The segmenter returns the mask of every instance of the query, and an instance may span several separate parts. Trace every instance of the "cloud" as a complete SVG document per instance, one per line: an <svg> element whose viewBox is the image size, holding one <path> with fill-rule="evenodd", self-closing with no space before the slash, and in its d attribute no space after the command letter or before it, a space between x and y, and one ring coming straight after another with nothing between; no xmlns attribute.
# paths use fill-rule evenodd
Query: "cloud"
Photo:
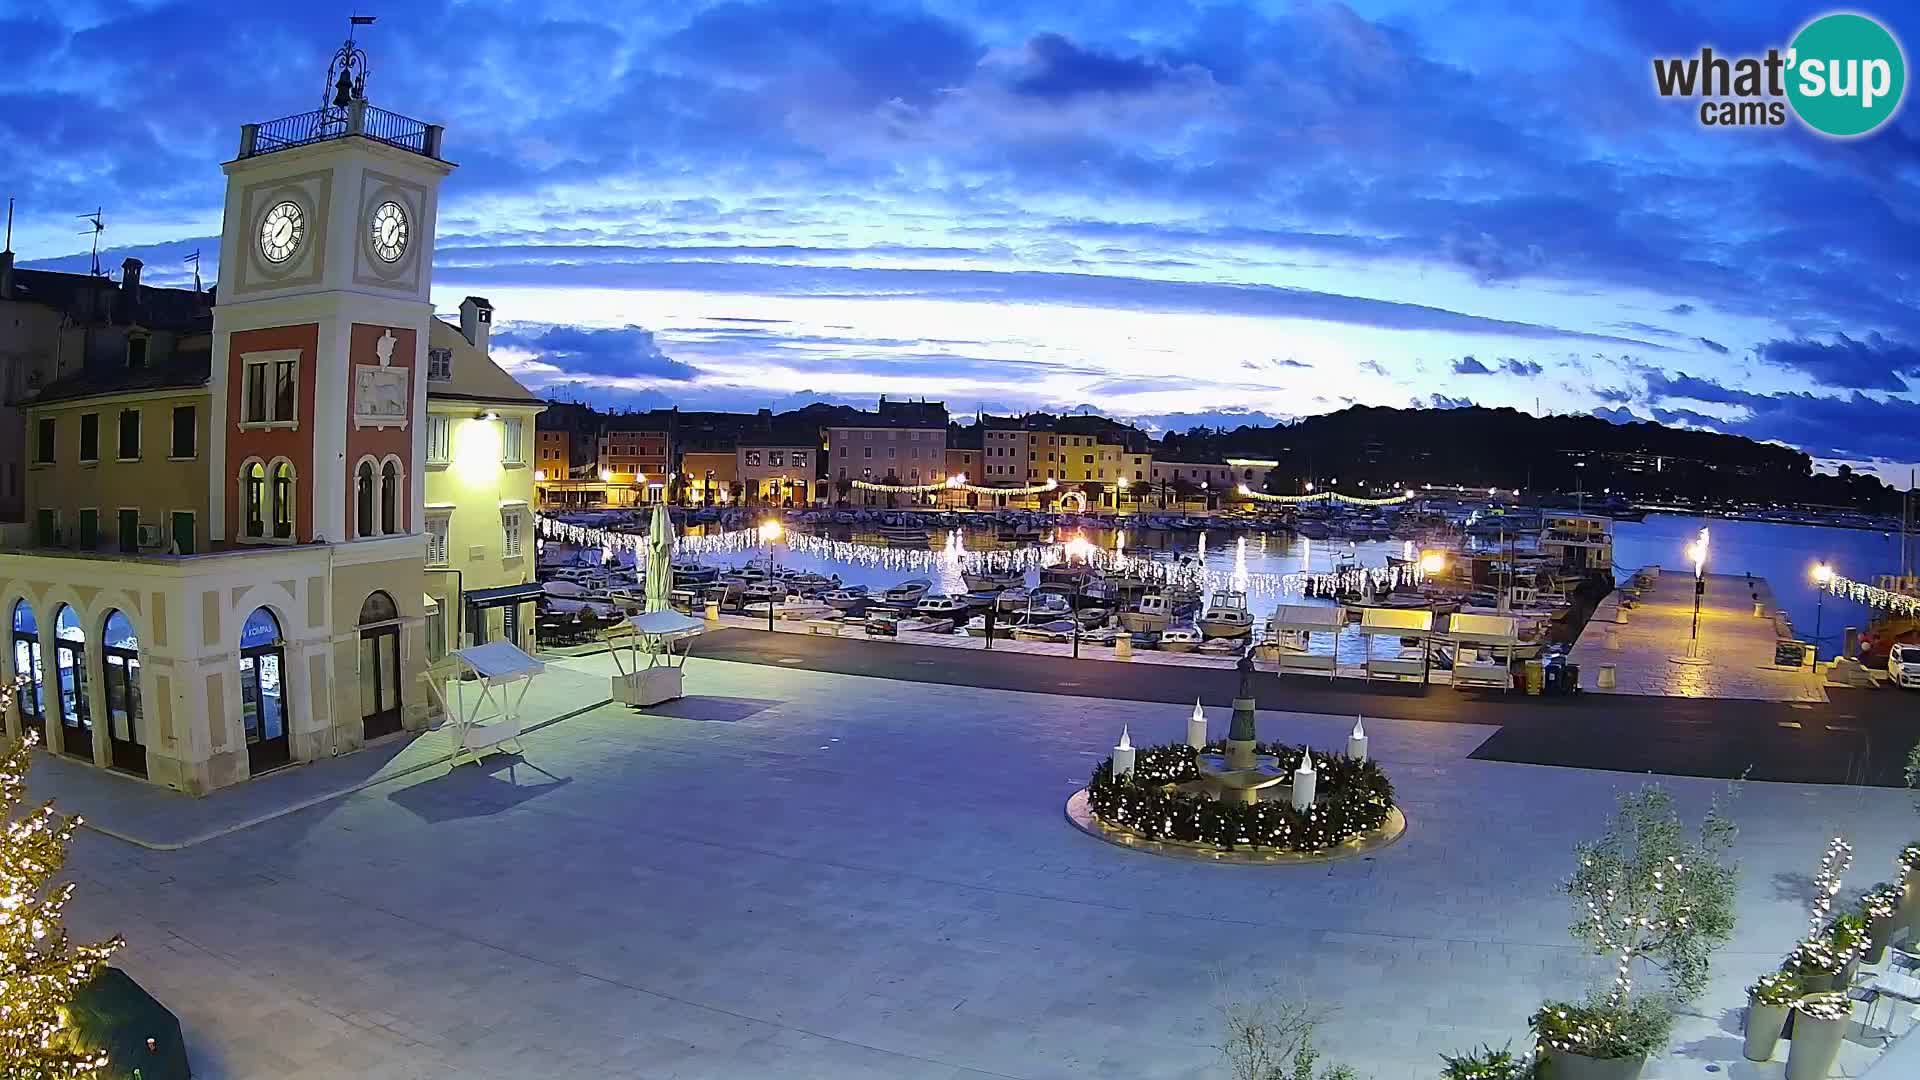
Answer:
<svg viewBox="0 0 1920 1080"><path fill-rule="evenodd" d="M1812 377L1819 383L1833 387L1903 391L1908 387L1902 376L1920 377L1920 347L1891 340L1876 332L1859 339L1837 333L1833 342L1821 342L1808 339L1771 340L1758 347L1759 356L1768 362Z"/></svg>
<svg viewBox="0 0 1920 1080"><path fill-rule="evenodd" d="M1452 365L1453 374L1464 375L1479 375L1490 374L1491 370L1473 356L1469 355L1456 359Z"/></svg>
<svg viewBox="0 0 1920 1080"><path fill-rule="evenodd" d="M1058 102L1088 94L1136 94L1151 90L1178 77L1177 73L1162 63L1139 58L1111 55L1084 48L1056 33L1043 33L1028 41L1028 68L1013 84L1014 93Z"/></svg>
<svg viewBox="0 0 1920 1080"><path fill-rule="evenodd" d="M1621 406L1596 407L1589 414L1612 423L1621 425L1639 422L1643 422L1643 418L1639 417L1628 408Z"/></svg>
<svg viewBox="0 0 1920 1080"><path fill-rule="evenodd" d="M1536 362L1510 358L1506 358L1501 361L1501 369L1509 374L1521 377L1530 377L1538 375L1543 371L1542 365Z"/></svg>
<svg viewBox="0 0 1920 1080"><path fill-rule="evenodd" d="M1453 397L1438 393L1432 393L1424 400L1418 397L1411 398L1408 407L1415 408L1453 409L1474 407L1475 403L1471 399L1464 397Z"/></svg>
<svg viewBox="0 0 1920 1080"><path fill-rule="evenodd" d="M1702 345L1716 353L1724 355L1729 352L1729 348L1723 344L1705 337L1697 337L1696 340Z"/></svg>
<svg viewBox="0 0 1920 1080"><path fill-rule="evenodd" d="M1291 418L1256 410L1232 407L1221 407L1197 411L1133 415L1126 418L1144 430L1154 433L1189 430L1200 427L1232 429L1243 426L1269 426L1289 422Z"/></svg>
<svg viewBox="0 0 1920 1080"><path fill-rule="evenodd" d="M1712 380L1692 376L1684 372L1671 376L1656 370L1646 370L1647 400L1655 402L1677 399L1686 399L1712 403L1744 405L1749 403L1757 397L1749 392L1730 388Z"/></svg>
<svg viewBox="0 0 1920 1080"><path fill-rule="evenodd" d="M1679 316L1685 316L1695 312L1695 306L1685 303L1678 303L1666 309L1668 314Z"/></svg>
<svg viewBox="0 0 1920 1080"><path fill-rule="evenodd" d="M651 330L631 325L616 329L596 329L557 325L515 324L492 334L492 350L504 359L512 359L514 353L528 354L532 362L555 370L545 381L558 381L591 376L678 381L692 380L697 372L691 365L669 358L659 347Z"/></svg>

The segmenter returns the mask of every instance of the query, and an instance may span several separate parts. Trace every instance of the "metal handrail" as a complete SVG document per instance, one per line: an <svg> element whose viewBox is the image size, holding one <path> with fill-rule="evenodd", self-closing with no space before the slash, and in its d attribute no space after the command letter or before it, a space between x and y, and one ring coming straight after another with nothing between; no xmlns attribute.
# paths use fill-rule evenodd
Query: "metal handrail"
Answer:
<svg viewBox="0 0 1920 1080"><path fill-rule="evenodd" d="M354 135L358 135L401 149L432 157L438 153L430 124L362 103L345 107L329 107L279 118L252 127L252 137L241 156L251 157Z"/></svg>

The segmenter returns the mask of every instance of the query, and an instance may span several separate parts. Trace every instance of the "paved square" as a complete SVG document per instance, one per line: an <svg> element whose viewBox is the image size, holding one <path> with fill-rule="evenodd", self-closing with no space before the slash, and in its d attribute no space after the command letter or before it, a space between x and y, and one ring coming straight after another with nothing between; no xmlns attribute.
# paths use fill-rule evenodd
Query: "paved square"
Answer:
<svg viewBox="0 0 1920 1080"><path fill-rule="evenodd" d="M687 671L691 699L667 717L604 707L529 735L524 761L423 770L179 851L150 852L92 833L75 841L75 932L127 934L123 965L183 1017L198 1077L433 1077L1219 1077L1217 1003L1275 982L1333 1010L1323 1040L1331 1056L1384 1080L1433 1076L1438 1052L1525 1038L1524 1017L1544 995L1575 993L1598 968L1566 936L1567 907L1556 891L1574 841L1596 833L1626 775L1468 760L1486 727L1370 720L1373 751L1394 777L1411 825L1405 840L1370 860L1285 868L1198 865L1130 853L1076 832L1061 807L1127 722L1139 743L1179 739L1187 710L1163 705L919 684L695 659ZM1699 1016L1683 1018L1671 1055L1650 1077L1778 1077L1781 1066L1738 1065L1740 988L1785 953L1805 925L1804 894L1826 838L1843 823L1859 854L1850 887L1888 877L1893 854L1920 826L1903 792L1751 783L1740 798L1741 922ZM1351 719L1264 713L1261 735L1340 747ZM1712 780L1664 780L1691 813L1721 786ZM603 657L560 662L580 675L605 673Z"/></svg>

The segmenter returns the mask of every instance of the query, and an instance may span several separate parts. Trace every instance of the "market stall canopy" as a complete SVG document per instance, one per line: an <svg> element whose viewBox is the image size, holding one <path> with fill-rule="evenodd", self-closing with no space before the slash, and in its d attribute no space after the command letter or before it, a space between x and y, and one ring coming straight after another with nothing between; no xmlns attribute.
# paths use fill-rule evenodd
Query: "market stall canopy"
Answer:
<svg viewBox="0 0 1920 1080"><path fill-rule="evenodd" d="M1402 608L1367 608L1362 610L1360 633L1401 636L1422 635L1431 632L1433 623L1433 611L1424 609Z"/></svg>
<svg viewBox="0 0 1920 1080"><path fill-rule="evenodd" d="M456 650L449 655L470 669L479 677L490 684L498 684L531 677L544 671L545 664L508 641L493 641Z"/></svg>
<svg viewBox="0 0 1920 1080"><path fill-rule="evenodd" d="M1272 628L1277 631L1297 631L1337 633L1347 625L1346 608L1339 606L1289 605L1278 605L1272 617Z"/></svg>
<svg viewBox="0 0 1920 1080"><path fill-rule="evenodd" d="M648 636L671 637L698 633L704 630L705 624L700 620L692 618L677 611L669 609L631 616L627 621L635 633Z"/></svg>
<svg viewBox="0 0 1920 1080"><path fill-rule="evenodd" d="M1450 616L1448 633L1459 642L1506 646L1519 644L1518 619L1509 616L1457 613Z"/></svg>

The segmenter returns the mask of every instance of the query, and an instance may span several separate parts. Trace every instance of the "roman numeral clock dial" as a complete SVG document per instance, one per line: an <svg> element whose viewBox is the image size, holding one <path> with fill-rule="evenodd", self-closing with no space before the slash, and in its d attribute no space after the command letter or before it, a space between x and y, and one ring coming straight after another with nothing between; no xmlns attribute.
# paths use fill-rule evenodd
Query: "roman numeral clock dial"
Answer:
<svg viewBox="0 0 1920 1080"><path fill-rule="evenodd" d="M369 221L370 245L375 256L385 263L397 263L406 252L410 234L410 226L405 208L395 201L387 200L376 207Z"/></svg>
<svg viewBox="0 0 1920 1080"><path fill-rule="evenodd" d="M298 203L284 199L272 206L262 220L257 241L260 254L268 263L278 266L286 263L297 253L304 239L306 230L305 213Z"/></svg>

